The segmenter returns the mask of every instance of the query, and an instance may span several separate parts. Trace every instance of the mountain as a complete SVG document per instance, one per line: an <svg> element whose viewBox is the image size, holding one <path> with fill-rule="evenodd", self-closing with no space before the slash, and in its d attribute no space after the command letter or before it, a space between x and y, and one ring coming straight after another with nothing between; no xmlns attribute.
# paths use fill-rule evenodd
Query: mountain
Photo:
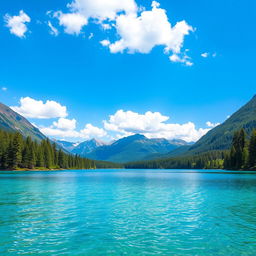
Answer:
<svg viewBox="0 0 256 256"><path fill-rule="evenodd" d="M149 160L164 159L172 157L176 157L184 154L187 153L191 146L190 144L185 144L187 145L182 145L174 149L169 152L164 154L158 153L153 154L149 155L148 155L143 159L141 160Z"/></svg>
<svg viewBox="0 0 256 256"><path fill-rule="evenodd" d="M0 103L0 129L3 130L10 132L19 132L25 137L29 136L34 140L41 141L39 140L46 139L46 136L41 133L38 128L34 127L29 121L22 116L15 112L10 108L4 104Z"/></svg>
<svg viewBox="0 0 256 256"><path fill-rule="evenodd" d="M106 144L102 142L95 139L93 139L81 143L74 147L71 151L72 153L85 156L97 149L97 148L105 145Z"/></svg>
<svg viewBox="0 0 256 256"><path fill-rule="evenodd" d="M75 143L66 141L58 140L53 141L62 148L66 150L66 151L71 153L74 148L79 144L77 143Z"/></svg>
<svg viewBox="0 0 256 256"><path fill-rule="evenodd" d="M127 137L126 137L114 142L113 144L109 145L100 146L90 153L85 155L85 156L95 160L99 160L124 163L122 162L135 161L145 159L146 156L158 153L162 154L167 153L179 147L178 145L170 143L167 139L149 139L142 135L137 134Z"/></svg>
<svg viewBox="0 0 256 256"><path fill-rule="evenodd" d="M191 142L189 143L181 139L172 139L174 140L169 140L170 144L176 145L179 146L186 146L194 144L194 142Z"/></svg>
<svg viewBox="0 0 256 256"><path fill-rule="evenodd" d="M253 129L256 128L256 94L250 101L236 112L222 124L216 127L210 131L204 136L187 151L187 154L197 154L209 151L216 150L224 150L229 149L231 145L234 132L242 128L244 128L247 134L250 134Z"/></svg>

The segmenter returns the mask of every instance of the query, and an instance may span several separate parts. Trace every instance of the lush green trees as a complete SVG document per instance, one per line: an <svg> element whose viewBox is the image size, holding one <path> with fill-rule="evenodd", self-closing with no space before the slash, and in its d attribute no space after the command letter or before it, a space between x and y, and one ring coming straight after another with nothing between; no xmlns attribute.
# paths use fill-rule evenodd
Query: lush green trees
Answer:
<svg viewBox="0 0 256 256"><path fill-rule="evenodd" d="M249 143L249 147L248 162L249 166L255 169L256 169L256 129L254 130L253 130Z"/></svg>
<svg viewBox="0 0 256 256"><path fill-rule="evenodd" d="M57 169L61 168L66 169L88 169L95 168L95 164L94 161L88 159L82 158L76 155L67 154L60 149L57 149L56 144L51 143L50 139L42 140L39 144L37 141L33 141L30 137L24 139L20 133L10 133L0 130L0 169L9 169L13 170L18 169Z"/></svg>
<svg viewBox="0 0 256 256"><path fill-rule="evenodd" d="M15 133L12 139L12 141L9 141L7 150L6 154L8 155L7 160L7 166L14 169L20 166L22 161L22 146L23 140L22 142L22 137L19 133Z"/></svg>
<svg viewBox="0 0 256 256"><path fill-rule="evenodd" d="M125 165L126 168L151 169L151 168L162 169L221 169L223 168L233 170L256 170L256 129L252 131L251 137L246 134L244 129L239 129L241 130L235 132L232 140L232 144L230 150L226 151L218 151L220 150L205 152L207 153L196 154L184 156L173 158L159 159L148 161L144 161L129 163Z"/></svg>
<svg viewBox="0 0 256 256"><path fill-rule="evenodd" d="M251 135L250 137L246 136L244 129L242 129L236 132L235 133L233 139L231 148L228 154L226 154L224 162L224 167L227 169L233 169L238 170L243 169L256 170L256 130L253 130Z"/></svg>
<svg viewBox="0 0 256 256"><path fill-rule="evenodd" d="M128 168L137 169L135 168L142 169L222 169L223 167L224 157L225 151L213 151L202 154L189 156L176 157L174 158L158 159L149 161L145 161L135 162L125 164L125 167Z"/></svg>

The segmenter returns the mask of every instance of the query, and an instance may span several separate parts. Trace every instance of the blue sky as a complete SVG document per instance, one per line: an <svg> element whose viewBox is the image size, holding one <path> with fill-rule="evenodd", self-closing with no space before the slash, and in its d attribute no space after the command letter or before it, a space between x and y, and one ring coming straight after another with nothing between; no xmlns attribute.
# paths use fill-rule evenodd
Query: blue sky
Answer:
<svg viewBox="0 0 256 256"><path fill-rule="evenodd" d="M19 99L26 97L44 102L48 100L55 101L67 108L68 115L58 116L54 118L34 118L27 116L32 122L40 127L55 129L61 128L53 125L59 118L76 119L76 131L83 129L87 123L105 130L103 119L116 127L107 130L102 139L109 139L116 136L123 136L137 131L149 135L151 127L148 122L156 125L169 124L186 124L191 121L197 128L208 128L205 122L219 123L245 103L255 94L255 73L256 41L254 16L256 8L256 1L222 0L211 1L200 0L159 0L160 6L156 5L156 9L164 9L173 29L177 22L184 21L192 28L182 41L179 52L175 53L172 48L168 53L164 53L165 44L155 45L146 53L140 53L147 42L140 43L141 48L131 49L133 42L121 52L112 53L108 46L103 46L100 42L108 39L111 45L127 35L134 39L131 29L120 34L114 26L109 30L103 30L101 21L86 16L89 24L83 25L79 33L69 34L66 30L69 23L61 24L62 14L73 13L84 15L84 10L72 10L66 6L73 0L52 1L12 0L2 2L0 8L0 87L8 89L0 91L0 101L10 106L20 106ZM31 21L24 23L27 29L22 36L10 32L11 26L7 27L8 20L21 14L22 9ZM136 12L137 18L145 11L152 11L152 1L141 1L125 0L129 5L133 1L138 8ZM117 118L115 114L118 110L124 110L122 118L129 119L130 124L119 125L117 120L110 122L109 118L110 114ZM159 117L158 121L144 115L147 111L160 112L163 117L171 117L168 119ZM131 124L136 116L126 112L139 113L138 118L141 122L142 130ZM58 35L52 35L48 21L58 30ZM91 0L74 0L72 4L88 4ZM104 20L104 24L116 24L116 18ZM169 60L171 55L179 56L179 63ZM126 8L115 15L126 15ZM173 127L169 130L165 127L163 132L173 132ZM85 139L72 137L66 139L79 140ZM185 135L175 134L176 137L185 138ZM104 10L104 0L98 0L101 4ZM151 136L157 135L155 130ZM206 52L207 57L201 57ZM148 24L144 24L143 31ZM176 129L183 129L182 125ZM192 65L186 65L188 61Z"/></svg>

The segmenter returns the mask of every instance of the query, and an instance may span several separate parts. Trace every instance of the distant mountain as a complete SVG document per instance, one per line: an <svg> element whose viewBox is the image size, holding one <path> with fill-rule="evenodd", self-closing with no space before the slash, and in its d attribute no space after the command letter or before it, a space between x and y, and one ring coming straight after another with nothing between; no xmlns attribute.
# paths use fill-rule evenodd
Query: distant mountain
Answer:
<svg viewBox="0 0 256 256"><path fill-rule="evenodd" d="M92 159L99 160L124 163L122 162L135 161L145 159L146 156L158 153L158 154L162 154L167 153L179 147L177 143L173 144L165 139L149 139L142 135L138 134L126 137L112 143L114 144L101 146L97 148L90 153L85 154L85 156Z"/></svg>
<svg viewBox="0 0 256 256"><path fill-rule="evenodd" d="M170 144L176 145L179 146L185 146L192 145L195 143L193 142L187 142L181 139L172 139L174 140L169 140Z"/></svg>
<svg viewBox="0 0 256 256"><path fill-rule="evenodd" d="M191 146L189 143L186 145L182 145L174 149L169 152L164 154L158 153L153 154L149 155L148 155L143 159L141 160L151 160L160 159L164 159L172 157L176 157L184 154L187 153Z"/></svg>
<svg viewBox="0 0 256 256"><path fill-rule="evenodd" d="M106 144L102 142L95 139L93 139L81 143L75 146L71 151L72 153L84 156L86 156L98 148L105 145Z"/></svg>
<svg viewBox="0 0 256 256"><path fill-rule="evenodd" d="M66 150L66 151L71 153L74 148L79 144L77 143L75 143L66 141L58 140L53 141L62 148Z"/></svg>
<svg viewBox="0 0 256 256"><path fill-rule="evenodd" d="M210 131L204 136L187 151L188 154L196 154L214 150L225 150L230 148L234 132L242 128L244 128L248 135L251 133L252 129L256 128L256 95L250 101L236 112L222 124L218 126Z"/></svg>
<svg viewBox="0 0 256 256"><path fill-rule="evenodd" d="M3 130L10 132L19 132L25 137L29 136L34 140L41 141L39 140L46 139L46 136L41 133L38 128L34 127L29 121L22 116L15 112L10 108L4 104L0 103L0 129Z"/></svg>

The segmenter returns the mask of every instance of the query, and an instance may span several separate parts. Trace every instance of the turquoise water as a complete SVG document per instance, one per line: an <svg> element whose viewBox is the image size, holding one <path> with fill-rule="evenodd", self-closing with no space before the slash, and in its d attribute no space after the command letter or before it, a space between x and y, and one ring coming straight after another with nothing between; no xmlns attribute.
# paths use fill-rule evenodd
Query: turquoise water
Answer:
<svg viewBox="0 0 256 256"><path fill-rule="evenodd" d="M239 256L256 255L256 174L241 174L229 172L208 171L128 170L98 170L94 171L27 172L1 172L0 177L0 255L96 255L158 255L203 256L212 255Z"/></svg>

